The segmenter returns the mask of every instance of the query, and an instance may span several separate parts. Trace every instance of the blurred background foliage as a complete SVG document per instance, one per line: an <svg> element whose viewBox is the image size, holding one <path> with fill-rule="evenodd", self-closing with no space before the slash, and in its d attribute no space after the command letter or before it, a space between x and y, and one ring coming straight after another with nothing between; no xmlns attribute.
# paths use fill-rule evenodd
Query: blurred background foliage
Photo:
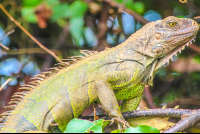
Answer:
<svg viewBox="0 0 200 134"><path fill-rule="evenodd" d="M0 0L0 2L13 17L46 47L50 49L62 59L66 58L73 55L78 55L80 49L85 49L90 50L101 51L108 47L113 47L121 43L129 37L133 33L142 27L149 21L155 21L170 16L174 16L182 18L191 18L199 22L200 8L200 0L190 0L186 3L182 3L178 0L92 0ZM12 80L4 87L0 93L0 113L4 111L3 106L7 105L13 93L18 89L20 85L29 82L30 78L56 63L55 59L36 44L6 16L4 12L0 9L0 42L11 49L7 50L0 46L0 85L2 86L8 78ZM198 34L195 42L183 51L167 66L160 68L155 77L153 87L146 87L151 89L151 94L147 89L143 99L147 101L140 107L147 106L150 108L162 107L164 105L171 107L178 105L182 108L188 108L192 109L200 107L200 76L200 35ZM4 37L6 33L14 29L15 32L8 36Z"/></svg>

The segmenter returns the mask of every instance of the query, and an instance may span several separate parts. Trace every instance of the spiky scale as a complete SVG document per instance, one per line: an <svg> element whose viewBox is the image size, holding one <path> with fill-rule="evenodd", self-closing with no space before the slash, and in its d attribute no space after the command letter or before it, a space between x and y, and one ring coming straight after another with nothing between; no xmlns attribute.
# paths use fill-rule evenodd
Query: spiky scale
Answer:
<svg viewBox="0 0 200 134"><path fill-rule="evenodd" d="M13 111L7 111L5 112L0 115L1 116L7 116L11 115L11 112Z"/></svg>
<svg viewBox="0 0 200 134"><path fill-rule="evenodd" d="M26 84L25 85L21 85L22 87L26 87L35 88L35 86L34 85Z"/></svg>
<svg viewBox="0 0 200 134"><path fill-rule="evenodd" d="M45 78L45 75L43 74L39 74L34 76L35 77L40 77Z"/></svg>
<svg viewBox="0 0 200 134"><path fill-rule="evenodd" d="M7 104L18 104L20 102L18 101L11 101Z"/></svg>
<svg viewBox="0 0 200 134"><path fill-rule="evenodd" d="M53 73L50 71L46 71L48 72L43 72L41 73L46 75L45 76Z"/></svg>
<svg viewBox="0 0 200 134"><path fill-rule="evenodd" d="M22 92L17 92L13 94L16 95L25 95L23 96L27 95L28 92L24 91Z"/></svg>
<svg viewBox="0 0 200 134"><path fill-rule="evenodd" d="M15 109L16 105L11 105L7 106L2 107L4 108L7 109Z"/></svg>
<svg viewBox="0 0 200 134"><path fill-rule="evenodd" d="M87 50L81 50L79 51L87 57L90 56L91 53Z"/></svg>
<svg viewBox="0 0 200 134"><path fill-rule="evenodd" d="M22 95L14 95L11 97L16 98L14 97L24 98L24 96Z"/></svg>
<svg viewBox="0 0 200 134"><path fill-rule="evenodd" d="M34 77L30 79L33 80L38 80L43 81L44 79L45 78L38 77Z"/></svg>
<svg viewBox="0 0 200 134"><path fill-rule="evenodd" d="M21 87L17 90L28 90L30 91L34 88L26 87Z"/></svg>
<svg viewBox="0 0 200 134"><path fill-rule="evenodd" d="M12 98L11 101L17 101L19 102L23 99L21 98Z"/></svg>
<svg viewBox="0 0 200 134"><path fill-rule="evenodd" d="M45 70L54 70L58 71L59 69L56 67L52 68L48 68Z"/></svg>
<svg viewBox="0 0 200 134"><path fill-rule="evenodd" d="M63 61L72 61L74 62L78 61L78 60L74 58L69 58L71 59L63 59Z"/></svg>
<svg viewBox="0 0 200 134"><path fill-rule="evenodd" d="M34 82L29 82L30 85L37 86L39 84L37 82L33 81Z"/></svg>

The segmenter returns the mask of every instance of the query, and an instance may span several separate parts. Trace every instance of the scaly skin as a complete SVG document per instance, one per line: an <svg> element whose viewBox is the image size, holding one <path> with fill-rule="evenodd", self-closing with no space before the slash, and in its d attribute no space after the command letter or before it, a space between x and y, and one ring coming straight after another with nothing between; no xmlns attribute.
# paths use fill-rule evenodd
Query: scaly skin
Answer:
<svg viewBox="0 0 200 134"><path fill-rule="evenodd" d="M24 86L25 89L30 90L26 96L14 96L16 98L10 103L18 103L14 110L10 113L2 113L5 117L9 115L7 120L3 126L0 132L12 132L39 131L50 132L50 125L53 123L58 123L60 131L64 131L67 124L70 120L80 115L82 111L95 101L100 100L103 107L110 115L124 120L119 107L117 100L124 100L122 106L122 112L131 111L136 109L141 99L145 84L152 85L152 80L157 69L169 60L179 50L185 46L188 42L192 40L197 33L199 28L197 23L190 19L182 19L170 16L164 19L149 23L132 35L123 43L113 48L94 54L88 54L93 52L85 51L86 57L73 62L66 66L63 64L69 64L69 62L64 62L52 71L48 73L43 73L35 77L36 81ZM17 102L20 97L24 98L21 102Z"/></svg>

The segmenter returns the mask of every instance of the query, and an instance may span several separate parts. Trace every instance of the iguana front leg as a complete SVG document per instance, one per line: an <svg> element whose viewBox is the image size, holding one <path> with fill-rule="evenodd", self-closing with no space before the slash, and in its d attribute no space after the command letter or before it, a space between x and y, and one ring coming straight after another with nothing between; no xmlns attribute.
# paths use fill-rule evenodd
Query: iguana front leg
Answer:
<svg viewBox="0 0 200 134"><path fill-rule="evenodd" d="M136 110L141 100L144 89L145 84L144 86L144 84L141 84L136 87L135 88L133 91L136 91L132 93L133 98L128 99L124 100L123 101L121 108L122 113L123 112L126 112Z"/></svg>
<svg viewBox="0 0 200 134"><path fill-rule="evenodd" d="M134 79L139 76L133 75L133 72L129 70L125 70L127 71L116 71L107 73L99 77L95 80L95 86L97 90L97 94L100 101L104 109L112 116L117 117L122 120L125 121L125 120L122 115L121 111L119 107L118 102L115 95L114 90L124 90L119 88L124 88L134 83L133 79Z"/></svg>

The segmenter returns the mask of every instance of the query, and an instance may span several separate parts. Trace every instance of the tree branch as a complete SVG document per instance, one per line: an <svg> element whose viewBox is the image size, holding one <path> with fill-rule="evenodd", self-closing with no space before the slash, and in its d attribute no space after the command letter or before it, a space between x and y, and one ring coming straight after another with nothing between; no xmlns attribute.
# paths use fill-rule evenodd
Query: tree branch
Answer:
<svg viewBox="0 0 200 134"><path fill-rule="evenodd" d="M148 21L138 14L133 11L128 9L125 7L123 6L125 5L122 5L114 1L110 0L103 0L106 2L112 6L112 7L116 7L123 10L124 11L128 13L134 17L134 18L144 25L145 24L149 22L150 21Z"/></svg>
<svg viewBox="0 0 200 134"><path fill-rule="evenodd" d="M165 130L164 133L184 132L184 131L190 127L191 127L199 122L200 122L200 109L196 110L180 109L169 108L163 109L160 108L156 109L151 109L137 110L129 112L122 113L124 118L127 119L133 118L146 117L181 117L181 120L174 125L175 126L168 128L170 129ZM106 120L110 120L112 117L107 116L103 115L98 115L98 117ZM92 117L90 116L86 116L88 117L80 117L84 119L90 119L91 121Z"/></svg>
<svg viewBox="0 0 200 134"><path fill-rule="evenodd" d="M124 118L126 119L130 118L143 117L159 116L170 117L182 117L180 121L176 123L173 127L171 127L165 131L163 132L166 133L183 132L187 129L200 121L200 110L195 110L181 109L177 109L170 108L166 109L154 109L142 110L130 112L123 113Z"/></svg>

